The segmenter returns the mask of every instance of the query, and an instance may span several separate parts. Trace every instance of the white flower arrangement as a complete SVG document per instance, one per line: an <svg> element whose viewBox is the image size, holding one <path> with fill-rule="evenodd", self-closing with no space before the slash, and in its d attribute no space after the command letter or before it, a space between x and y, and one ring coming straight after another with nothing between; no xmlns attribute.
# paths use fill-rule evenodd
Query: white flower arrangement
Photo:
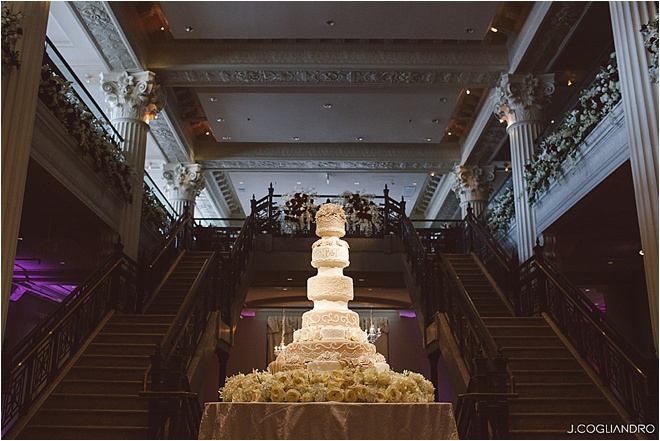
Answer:
<svg viewBox="0 0 660 441"><path fill-rule="evenodd" d="M16 43L22 35L22 29L20 25L20 21L24 17L22 13L12 14L9 8L3 4L2 7L1 41L2 51L2 67L13 67L20 68L20 56L19 52L15 50Z"/></svg>
<svg viewBox="0 0 660 441"><path fill-rule="evenodd" d="M65 129L78 143L83 155L90 155L97 171L107 176L111 184L128 203L132 201L131 185L130 180L131 168L126 162L120 147L112 138L109 131L99 119L95 118L85 105L74 92L71 83L54 72L49 65L43 65L41 72L41 82L39 88L39 98L44 103L60 122Z"/></svg>
<svg viewBox="0 0 660 441"><path fill-rule="evenodd" d="M314 203L317 194L313 192L308 193L304 191L289 193L282 196L281 215L280 227L283 233L287 235L294 235L299 232L303 231L307 231L311 229L311 225L315 222L315 216L319 206Z"/></svg>
<svg viewBox="0 0 660 441"><path fill-rule="evenodd" d="M341 205L346 214L347 222L347 228L349 232L358 231L368 237L383 231L383 221L380 212L380 208L377 204L373 202L375 195L369 194L354 193L349 191L344 191L334 202Z"/></svg>
<svg viewBox="0 0 660 441"><path fill-rule="evenodd" d="M154 192L143 182L143 193L141 215L141 222L153 230L164 234L169 226L169 216L167 211L153 193Z"/></svg>
<svg viewBox="0 0 660 441"><path fill-rule="evenodd" d="M644 42L644 46L651 55L651 61L649 65L649 74L652 82L657 83L659 79L658 52L659 24L659 16L657 12L655 18L648 23L641 26L640 31L642 34Z"/></svg>
<svg viewBox="0 0 660 441"><path fill-rule="evenodd" d="M494 198L486 213L488 226L492 232L502 231L507 232L511 222L515 215L515 208L513 187L507 187L505 190Z"/></svg>
<svg viewBox="0 0 660 441"><path fill-rule="evenodd" d="M540 143L539 150L532 162L525 165L524 178L526 183L530 204L534 204L549 187L551 181L559 179L563 176L565 161L575 159L579 150L580 145L588 135L596 126L614 107L621 99L620 86L615 54L613 52L608 62L596 76L590 87L581 92L579 101L573 109L567 113L564 119L557 129Z"/></svg>
<svg viewBox="0 0 660 441"><path fill-rule="evenodd" d="M249 374L239 374L227 378L224 387L219 389L220 399L225 402L350 402L385 403L425 403L434 401L434 386L420 374L407 371L397 373L392 371L380 372L374 367L351 367L329 372L318 372L299 369L280 372L273 374L267 371L254 371Z"/></svg>

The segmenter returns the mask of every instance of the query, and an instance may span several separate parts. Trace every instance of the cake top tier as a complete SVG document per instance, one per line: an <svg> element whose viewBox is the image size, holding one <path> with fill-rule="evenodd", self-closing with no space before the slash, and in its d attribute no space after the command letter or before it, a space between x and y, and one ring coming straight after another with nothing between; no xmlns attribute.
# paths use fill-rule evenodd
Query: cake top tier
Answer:
<svg viewBox="0 0 660 441"><path fill-rule="evenodd" d="M344 227L346 222L346 216L343 209L339 204L327 203L322 205L321 205L316 214L316 235L320 237L334 236L338 237L342 237L345 235L345 231Z"/></svg>

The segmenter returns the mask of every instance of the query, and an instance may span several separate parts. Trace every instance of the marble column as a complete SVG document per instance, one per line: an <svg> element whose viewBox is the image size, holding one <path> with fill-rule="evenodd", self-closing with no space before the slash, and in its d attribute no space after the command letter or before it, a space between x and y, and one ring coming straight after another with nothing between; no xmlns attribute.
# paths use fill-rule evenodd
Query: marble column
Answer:
<svg viewBox="0 0 660 441"><path fill-rule="evenodd" d="M12 2L8 5L12 14L22 13L23 17L20 21L22 35L17 39L14 50L18 52L20 67L2 67L2 128L1 132L2 154L1 210L2 214L1 229L2 251L1 255L2 287L2 311L1 322L3 339L4 334L12 282L14 260L15 260L28 167L41 73L50 2L42 1L33 2Z"/></svg>
<svg viewBox="0 0 660 441"><path fill-rule="evenodd" d="M621 88L622 102L626 119L626 125L630 150L630 159L641 240L641 244L644 254L645 276L656 351L658 350L659 319L658 300L659 293L658 228L659 222L658 213L659 187L658 172L659 125L658 106L658 84L653 82L649 73L651 54L646 50L640 28L655 18L658 11L656 2L610 2L611 19Z"/></svg>
<svg viewBox="0 0 660 441"><path fill-rule="evenodd" d="M495 112L500 119L506 121L510 143L512 174L517 232L518 259L523 262L532 256L537 237L535 213L530 203L524 177L524 166L533 160L535 146L535 142L546 126L545 109L554 90L554 74L532 75L524 75L504 74L498 88L499 96L496 103Z"/></svg>
<svg viewBox="0 0 660 441"><path fill-rule="evenodd" d="M452 185L452 189L459 200L463 219L467 216L468 206L471 206L473 213L476 217L480 216L487 206L492 188L492 182L495 176L493 166L487 167L456 165L454 171L454 181Z"/></svg>
<svg viewBox="0 0 660 441"><path fill-rule="evenodd" d="M146 153L147 135L149 129L148 120L155 118L164 105L164 97L160 88L155 82L155 74L149 71L129 74L125 72L101 73L101 86L107 106L106 110L112 123L123 139L123 152L127 162L133 169L131 176L132 199L131 203L125 204L120 223L120 236L126 255L133 259L138 260L140 233L141 209L143 193L144 166Z"/></svg>
<svg viewBox="0 0 660 441"><path fill-rule="evenodd" d="M204 183L201 172L201 165L197 164L165 164L163 167L163 176L166 181L166 195L174 210L180 215L183 213L185 205L189 207L189 212L193 217L196 198L204 187Z"/></svg>

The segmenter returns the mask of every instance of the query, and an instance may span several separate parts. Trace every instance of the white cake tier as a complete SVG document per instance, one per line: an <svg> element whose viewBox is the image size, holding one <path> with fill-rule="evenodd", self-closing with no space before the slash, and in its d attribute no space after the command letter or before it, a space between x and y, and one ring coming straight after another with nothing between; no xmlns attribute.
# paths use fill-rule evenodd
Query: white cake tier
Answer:
<svg viewBox="0 0 660 441"><path fill-rule="evenodd" d="M304 328L310 326L344 326L352 328L359 328L359 317L358 313L349 310L343 311L322 311L312 310L305 312L302 316L302 327Z"/></svg>
<svg viewBox="0 0 660 441"><path fill-rule="evenodd" d="M344 341L367 342L367 337L365 332L358 328L342 326L331 326L326 325L322 326L310 326L304 327L294 332L293 340L294 342L303 341Z"/></svg>
<svg viewBox="0 0 660 441"><path fill-rule="evenodd" d="M329 267L344 268L349 265L349 249L344 247L335 245L324 245L312 249L312 258L311 265L315 268Z"/></svg>
<svg viewBox="0 0 660 441"><path fill-rule="evenodd" d="M277 361L282 362L284 366L299 366L311 361L341 361L346 362L350 365L372 365L386 362L384 356L376 352L374 344L348 341L325 341L323 342L294 342L288 345L284 351L278 356Z"/></svg>
<svg viewBox="0 0 660 441"><path fill-rule="evenodd" d="M310 301L325 300L339 302L347 302L353 299L353 280L348 276L332 274L334 275L319 274L312 277L307 280L307 296Z"/></svg>
<svg viewBox="0 0 660 441"><path fill-rule="evenodd" d="M316 213L316 235L320 237L328 237L332 236L341 237L345 236L345 230L344 226L346 221L346 217L342 208L336 204L323 204Z"/></svg>

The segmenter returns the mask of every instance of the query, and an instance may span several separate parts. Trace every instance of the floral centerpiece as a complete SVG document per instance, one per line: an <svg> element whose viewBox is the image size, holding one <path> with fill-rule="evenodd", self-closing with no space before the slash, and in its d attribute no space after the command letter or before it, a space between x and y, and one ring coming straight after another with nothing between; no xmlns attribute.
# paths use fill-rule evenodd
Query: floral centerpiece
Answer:
<svg viewBox="0 0 660 441"><path fill-rule="evenodd" d="M359 232L368 237L381 231L383 227L379 206L373 202L375 195L367 194L354 193L347 191L340 195L336 203L342 206L346 214L347 220L347 230L353 232Z"/></svg>
<svg viewBox="0 0 660 441"><path fill-rule="evenodd" d="M492 232L507 231L515 214L514 194L513 187L510 186L494 198L486 213L487 224L491 231Z"/></svg>
<svg viewBox="0 0 660 441"><path fill-rule="evenodd" d="M285 194L282 198L283 206L281 206L281 229L283 234L292 235L302 231L310 231L315 218L318 207L314 202L315 193L296 192L291 194Z"/></svg>
<svg viewBox="0 0 660 441"><path fill-rule="evenodd" d="M573 109L566 114L565 118L556 130L542 141L539 146L539 151L532 162L525 165L524 176L527 187L530 204L534 204L549 187L551 180L556 180L563 176L565 160L575 160L581 144L587 136L596 126L614 107L621 100L620 86L615 54L612 52L611 58L596 76L590 87L581 92L579 101Z"/></svg>
<svg viewBox="0 0 660 441"><path fill-rule="evenodd" d="M351 367L345 369L326 372L309 371L305 369L299 369L284 371L273 374L267 371L254 371L248 375L240 374L227 378L225 386L219 389L220 399L225 402L365 402L369 403L434 402L434 386L420 374L406 371L399 373L391 371L380 372L374 367Z"/></svg>
<svg viewBox="0 0 660 441"><path fill-rule="evenodd" d="M106 176L111 184L127 202L131 202L132 198L130 179L131 169L126 162L120 148L99 119L95 118L84 103L80 100L71 87L71 83L53 71L49 65L43 65L41 72L41 82L39 88L39 98L55 116L66 130L78 143L83 155L89 155L92 159L96 170Z"/></svg>
<svg viewBox="0 0 660 441"><path fill-rule="evenodd" d="M143 183L143 193L141 215L141 222L145 224L153 230L161 233L165 233L169 225L169 217L167 211L160 202L146 183Z"/></svg>
<svg viewBox="0 0 660 441"><path fill-rule="evenodd" d="M23 16L20 12L16 14L12 14L10 10L6 5L2 5L2 21L1 28L2 38L1 42L2 50L2 67L13 67L20 68L20 59L19 52L15 50L16 43L22 35L22 29L20 25L20 22Z"/></svg>
<svg viewBox="0 0 660 441"><path fill-rule="evenodd" d="M659 16L656 12L655 18L648 23L641 26L640 32L643 34L644 46L651 55L651 61L649 65L649 73L652 82L657 83L659 78L658 42L659 32Z"/></svg>

